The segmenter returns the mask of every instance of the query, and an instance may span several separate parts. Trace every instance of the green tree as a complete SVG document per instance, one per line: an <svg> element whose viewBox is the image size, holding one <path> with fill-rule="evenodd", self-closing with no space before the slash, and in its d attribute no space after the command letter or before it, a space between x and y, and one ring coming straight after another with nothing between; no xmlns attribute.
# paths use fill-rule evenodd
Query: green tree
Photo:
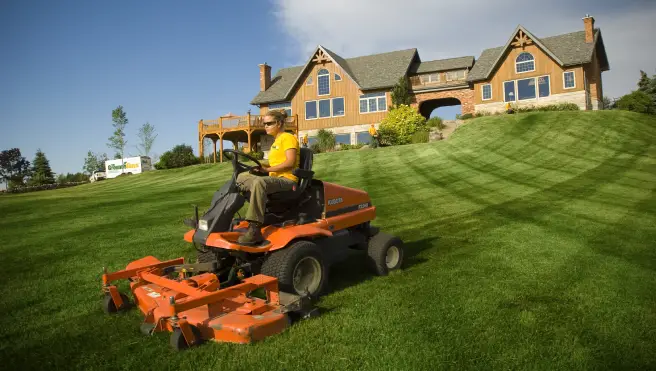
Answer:
<svg viewBox="0 0 656 371"><path fill-rule="evenodd" d="M324 152L331 151L335 148L336 144L336 139L334 134L330 131L324 129L320 129L317 133L317 142L318 146L317 147L319 151Z"/></svg>
<svg viewBox="0 0 656 371"><path fill-rule="evenodd" d="M194 155L192 147L188 145L182 144L176 146L171 150L164 153L160 158L160 160L155 166L156 169L167 169L183 167L200 163L200 159Z"/></svg>
<svg viewBox="0 0 656 371"><path fill-rule="evenodd" d="M419 131L428 131L426 123L426 119L413 108L407 105L401 105L390 111L386 117L382 120L378 131L382 142L389 145L398 145L411 143L413 134Z"/></svg>
<svg viewBox="0 0 656 371"><path fill-rule="evenodd" d="M645 71L641 70L640 71L640 78L638 82L638 90L646 93L649 94L651 93L651 88L652 78L651 80Z"/></svg>
<svg viewBox="0 0 656 371"><path fill-rule="evenodd" d="M94 171L106 168L105 167L105 163L108 159L107 155L106 153L100 154L93 153L92 151L88 151L87 156L85 159L83 169L87 175L91 175Z"/></svg>
<svg viewBox="0 0 656 371"><path fill-rule="evenodd" d="M0 152L0 179L7 183L7 189L17 186L23 185L25 178L29 176L30 172L30 162L25 159L18 148L13 148L11 149Z"/></svg>
<svg viewBox="0 0 656 371"><path fill-rule="evenodd" d="M621 110L625 110L630 111L641 113L652 114L656 113L653 100L648 94L640 90L636 90L629 94L622 96L616 103L617 108Z"/></svg>
<svg viewBox="0 0 656 371"><path fill-rule="evenodd" d="M55 182L54 174L53 173L48 160L43 152L39 149L38 149L34 158L31 173L30 185L37 185L54 184Z"/></svg>
<svg viewBox="0 0 656 371"><path fill-rule="evenodd" d="M412 99L409 93L409 88L407 78L403 75L395 85L391 93L392 103L392 108L400 107L398 106L402 105L409 105L412 103Z"/></svg>
<svg viewBox="0 0 656 371"><path fill-rule="evenodd" d="M117 108L112 111L112 116L113 126L115 130L113 134L109 139L108 147L116 150L118 155L120 159L124 158L124 151L127 141L125 138L125 127L128 123L126 113L120 104Z"/></svg>
<svg viewBox="0 0 656 371"><path fill-rule="evenodd" d="M139 130L138 135L141 141L137 148L142 156L149 156L153 144L157 136L155 133L155 127L147 122L147 123L141 126Z"/></svg>

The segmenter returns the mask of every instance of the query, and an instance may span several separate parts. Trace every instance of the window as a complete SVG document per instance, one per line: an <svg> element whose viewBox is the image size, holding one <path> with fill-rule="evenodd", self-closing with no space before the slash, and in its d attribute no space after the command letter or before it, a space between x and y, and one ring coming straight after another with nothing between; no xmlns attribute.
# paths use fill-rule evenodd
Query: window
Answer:
<svg viewBox="0 0 656 371"><path fill-rule="evenodd" d="M490 84L484 84L486 85L482 85L482 100L488 100L492 99L492 88Z"/></svg>
<svg viewBox="0 0 656 371"><path fill-rule="evenodd" d="M282 103L277 103L269 104L268 107L269 110L280 109L285 109L286 112L289 117L292 113L291 102L280 102Z"/></svg>
<svg viewBox="0 0 656 371"><path fill-rule="evenodd" d="M344 97L337 97L339 98L325 99L305 102L306 110L305 116L306 120L321 118L325 118L339 116L344 116Z"/></svg>
<svg viewBox="0 0 656 371"><path fill-rule="evenodd" d="M335 81L341 81L342 79L340 75L336 73L335 72L334 77Z"/></svg>
<svg viewBox="0 0 656 371"><path fill-rule="evenodd" d="M550 95L550 80L549 76L540 76L542 77L538 77L538 93L539 97L546 97Z"/></svg>
<svg viewBox="0 0 656 371"><path fill-rule="evenodd" d="M313 84L313 80L311 75L309 76L308 77L306 81L306 85L311 85Z"/></svg>
<svg viewBox="0 0 656 371"><path fill-rule="evenodd" d="M359 100L360 106L360 113L365 113L385 111L387 110L386 99L386 95L385 91L380 93L372 93L361 95Z"/></svg>
<svg viewBox="0 0 656 371"><path fill-rule="evenodd" d="M319 118L323 118L332 116L331 115L331 106L330 99L327 99L323 100L319 100Z"/></svg>
<svg viewBox="0 0 656 371"><path fill-rule="evenodd" d="M306 120L311 119L316 119L317 117L317 102L315 101L309 101L305 103L305 116Z"/></svg>
<svg viewBox="0 0 656 371"><path fill-rule="evenodd" d="M465 70L460 70L456 71L450 71L446 72L446 81L451 81L462 80L466 78Z"/></svg>
<svg viewBox="0 0 656 371"><path fill-rule="evenodd" d="M422 84L431 83L436 83L440 82L440 77L439 73L432 73L430 74L420 75L420 81Z"/></svg>
<svg viewBox="0 0 656 371"><path fill-rule="evenodd" d="M536 96L535 78L528 78L530 79L517 80L517 96L518 100L534 99Z"/></svg>
<svg viewBox="0 0 656 371"><path fill-rule="evenodd" d="M504 82L504 101L507 102L540 98L547 97L550 95L550 77L547 75L542 76Z"/></svg>
<svg viewBox="0 0 656 371"><path fill-rule="evenodd" d="M356 144L369 144L371 140L371 136L368 131L364 131L366 132L357 132L356 135Z"/></svg>
<svg viewBox="0 0 656 371"><path fill-rule="evenodd" d="M519 54L516 60L516 73L530 72L535 70L535 66L534 57L529 52L523 52Z"/></svg>
<svg viewBox="0 0 656 371"><path fill-rule="evenodd" d="M344 99L345 98L342 97L338 98L333 98L332 101L332 115L335 116L344 116L345 113L344 108Z"/></svg>
<svg viewBox="0 0 656 371"><path fill-rule="evenodd" d="M570 89L575 87L575 75L574 71L566 71L568 72L564 72L563 76L564 82L564 88L566 89Z"/></svg>
<svg viewBox="0 0 656 371"><path fill-rule="evenodd" d="M351 134L335 134L335 143L338 144L351 144Z"/></svg>
<svg viewBox="0 0 656 371"><path fill-rule="evenodd" d="M329 95L330 93L330 75L327 69L322 69L318 71L318 95Z"/></svg>
<svg viewBox="0 0 656 371"><path fill-rule="evenodd" d="M308 137L308 146L312 146L311 145L318 142L318 139L315 137Z"/></svg>
<svg viewBox="0 0 656 371"><path fill-rule="evenodd" d="M514 81L508 81L504 82L504 101L507 102L511 101L515 101L515 86Z"/></svg>

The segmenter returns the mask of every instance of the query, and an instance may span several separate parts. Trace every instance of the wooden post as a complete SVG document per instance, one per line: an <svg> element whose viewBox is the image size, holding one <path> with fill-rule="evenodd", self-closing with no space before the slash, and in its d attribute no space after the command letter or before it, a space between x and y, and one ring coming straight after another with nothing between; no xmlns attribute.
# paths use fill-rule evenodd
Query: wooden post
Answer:
<svg viewBox="0 0 656 371"><path fill-rule="evenodd" d="M251 133L250 129L247 133L248 137L248 152L249 154L252 150L251 143ZM250 123L249 124L250 126Z"/></svg>
<svg viewBox="0 0 656 371"><path fill-rule="evenodd" d="M223 133L219 134L220 148L220 161L222 164L223 160L223 142L222 137Z"/></svg>
<svg viewBox="0 0 656 371"><path fill-rule="evenodd" d="M216 163L216 140L213 139L213 162Z"/></svg>
<svg viewBox="0 0 656 371"><path fill-rule="evenodd" d="M202 118L199 122L198 127L199 147L199 156L202 160L203 154L203 122Z"/></svg>

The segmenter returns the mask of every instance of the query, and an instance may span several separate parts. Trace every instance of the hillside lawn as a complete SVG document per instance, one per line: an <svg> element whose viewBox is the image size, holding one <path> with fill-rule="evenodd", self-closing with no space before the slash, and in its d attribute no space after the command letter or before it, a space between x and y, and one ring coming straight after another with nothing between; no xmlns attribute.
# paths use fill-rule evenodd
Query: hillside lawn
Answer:
<svg viewBox="0 0 656 371"><path fill-rule="evenodd" d="M119 270L132 260L151 254L161 259L196 256L192 246L183 241L183 218L193 215L192 203L206 209L215 190L226 181L232 170L229 164L211 164L143 174L60 190L0 197L0 256L2 263L0 294L0 368L25 369L316 370L553 369L656 369L656 118L637 114L605 111L534 113L476 119L461 127L446 141L423 144L315 155L315 168L317 178L368 191L379 213L375 225L404 239L407 245L406 267L386 277L375 277L365 269L360 255L331 269L330 291L320 303L323 316L298 323L283 333L251 346L211 343L177 354L170 349L168 332L147 337L138 332L142 317L138 309L113 317L101 311L101 269Z"/></svg>

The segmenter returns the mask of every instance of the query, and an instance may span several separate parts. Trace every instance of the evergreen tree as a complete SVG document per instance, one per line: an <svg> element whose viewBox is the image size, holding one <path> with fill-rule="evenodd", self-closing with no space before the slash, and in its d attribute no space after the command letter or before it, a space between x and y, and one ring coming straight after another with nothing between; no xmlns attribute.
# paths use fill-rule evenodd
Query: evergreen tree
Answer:
<svg viewBox="0 0 656 371"><path fill-rule="evenodd" d="M409 94L409 88L407 79L403 75L394 87L391 93L392 103L392 108L395 108L401 105L409 105L413 102Z"/></svg>
<svg viewBox="0 0 656 371"><path fill-rule="evenodd" d="M55 184L55 178L48 161L44 153L38 148L35 158L33 162L32 172L30 182L33 185Z"/></svg>
<svg viewBox="0 0 656 371"><path fill-rule="evenodd" d="M646 72L640 70L640 78L638 82L638 90L642 91L648 94L650 94L650 89L652 81L648 76Z"/></svg>

